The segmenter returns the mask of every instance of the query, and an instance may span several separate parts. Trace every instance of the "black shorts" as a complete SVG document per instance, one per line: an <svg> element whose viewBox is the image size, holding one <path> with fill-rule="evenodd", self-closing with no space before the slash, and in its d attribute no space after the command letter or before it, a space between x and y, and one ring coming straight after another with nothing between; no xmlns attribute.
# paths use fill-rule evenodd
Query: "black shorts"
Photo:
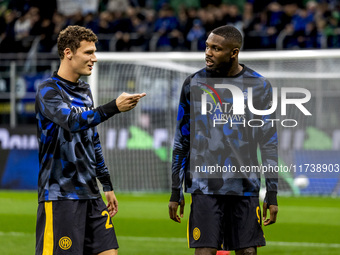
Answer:
<svg viewBox="0 0 340 255"><path fill-rule="evenodd" d="M188 228L189 248L215 248L219 250L236 250L251 247L260 247L266 244L262 228L262 223L261 214L258 197L233 196L211 195L192 194L192 198L191 209Z"/></svg>
<svg viewBox="0 0 340 255"><path fill-rule="evenodd" d="M56 254L60 255L67 254L78 255L99 253L106 250L117 249L118 245L114 228L106 206L102 198L87 200L72 200L52 201L39 203L38 207L36 233L36 255L47 254Z"/></svg>

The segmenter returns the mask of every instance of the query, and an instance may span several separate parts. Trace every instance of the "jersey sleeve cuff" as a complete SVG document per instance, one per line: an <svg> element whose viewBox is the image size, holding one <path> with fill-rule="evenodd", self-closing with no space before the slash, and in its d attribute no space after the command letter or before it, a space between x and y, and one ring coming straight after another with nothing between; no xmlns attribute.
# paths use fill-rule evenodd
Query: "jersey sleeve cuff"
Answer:
<svg viewBox="0 0 340 255"><path fill-rule="evenodd" d="M100 112L104 117L108 119L109 118L116 114L120 113L119 109L118 108L116 103L116 99L115 99L110 102L101 106L98 107Z"/></svg>
<svg viewBox="0 0 340 255"><path fill-rule="evenodd" d="M179 203L181 199L181 197L180 193L181 193L179 189L174 189L173 187L170 199L170 202L177 202Z"/></svg>
<svg viewBox="0 0 340 255"><path fill-rule="evenodd" d="M110 176L106 176L104 177L98 177L99 180L103 187L103 190L104 192L109 191L113 191L113 186L111 181Z"/></svg>
<svg viewBox="0 0 340 255"><path fill-rule="evenodd" d="M276 206L278 205L277 200L277 192L275 191L268 191L267 190L266 195L264 202L266 202L269 208L270 205L276 205Z"/></svg>

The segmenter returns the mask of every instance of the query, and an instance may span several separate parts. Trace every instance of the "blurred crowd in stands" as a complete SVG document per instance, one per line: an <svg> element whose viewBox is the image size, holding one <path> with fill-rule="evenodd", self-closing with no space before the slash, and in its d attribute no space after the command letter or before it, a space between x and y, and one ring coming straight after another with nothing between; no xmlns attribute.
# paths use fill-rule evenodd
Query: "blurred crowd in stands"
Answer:
<svg viewBox="0 0 340 255"><path fill-rule="evenodd" d="M99 41L97 45L98 51L199 51L204 50L206 37L213 28L227 24L236 26L245 35L244 50L285 49L326 48L340 48L340 4L338 0L287 1L253 0L234 1L212 0L163 0L159 1L145 0L0 0L0 53L27 52L33 49L39 52L56 52L56 42L58 33L68 25L80 25L90 28L98 35Z"/></svg>

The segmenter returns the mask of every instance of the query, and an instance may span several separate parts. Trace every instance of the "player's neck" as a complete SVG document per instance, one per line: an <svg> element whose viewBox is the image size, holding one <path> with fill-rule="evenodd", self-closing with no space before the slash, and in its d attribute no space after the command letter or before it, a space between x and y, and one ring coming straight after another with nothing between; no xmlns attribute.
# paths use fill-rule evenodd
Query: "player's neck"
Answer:
<svg viewBox="0 0 340 255"><path fill-rule="evenodd" d="M80 75L74 72L73 72L72 68L66 65L61 62L60 66L57 73L59 76L68 81L75 83L77 83L80 77Z"/></svg>
<svg viewBox="0 0 340 255"><path fill-rule="evenodd" d="M227 76L230 77L237 76L243 69L243 67L237 62L238 63L234 63L229 70L228 69Z"/></svg>
<svg viewBox="0 0 340 255"><path fill-rule="evenodd" d="M235 62L228 66L229 65L227 65L216 71L219 75L222 75L226 77L233 77L238 75L243 70L243 66L241 65L237 62Z"/></svg>

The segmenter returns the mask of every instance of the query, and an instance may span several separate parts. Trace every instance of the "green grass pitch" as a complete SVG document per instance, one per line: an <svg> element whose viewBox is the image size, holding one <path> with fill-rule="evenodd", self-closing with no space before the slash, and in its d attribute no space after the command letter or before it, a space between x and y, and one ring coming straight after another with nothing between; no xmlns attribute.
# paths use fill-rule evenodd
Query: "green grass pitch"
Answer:
<svg viewBox="0 0 340 255"><path fill-rule="evenodd" d="M318 197L279 197L279 211L277 224L264 227L266 238L268 243L266 247L259 248L258 254L263 255L273 254L278 255L284 254L305 255L340 255L340 198ZM113 219L120 247L119 255L175 255L194 254L193 250L187 248L186 231L190 199L186 195L186 205L184 218L180 224L171 221L168 217L168 204L169 194L139 193L128 194L116 192L119 203L119 212ZM0 255L34 255L35 237L35 227L37 203L37 192L20 192L0 191Z"/></svg>

